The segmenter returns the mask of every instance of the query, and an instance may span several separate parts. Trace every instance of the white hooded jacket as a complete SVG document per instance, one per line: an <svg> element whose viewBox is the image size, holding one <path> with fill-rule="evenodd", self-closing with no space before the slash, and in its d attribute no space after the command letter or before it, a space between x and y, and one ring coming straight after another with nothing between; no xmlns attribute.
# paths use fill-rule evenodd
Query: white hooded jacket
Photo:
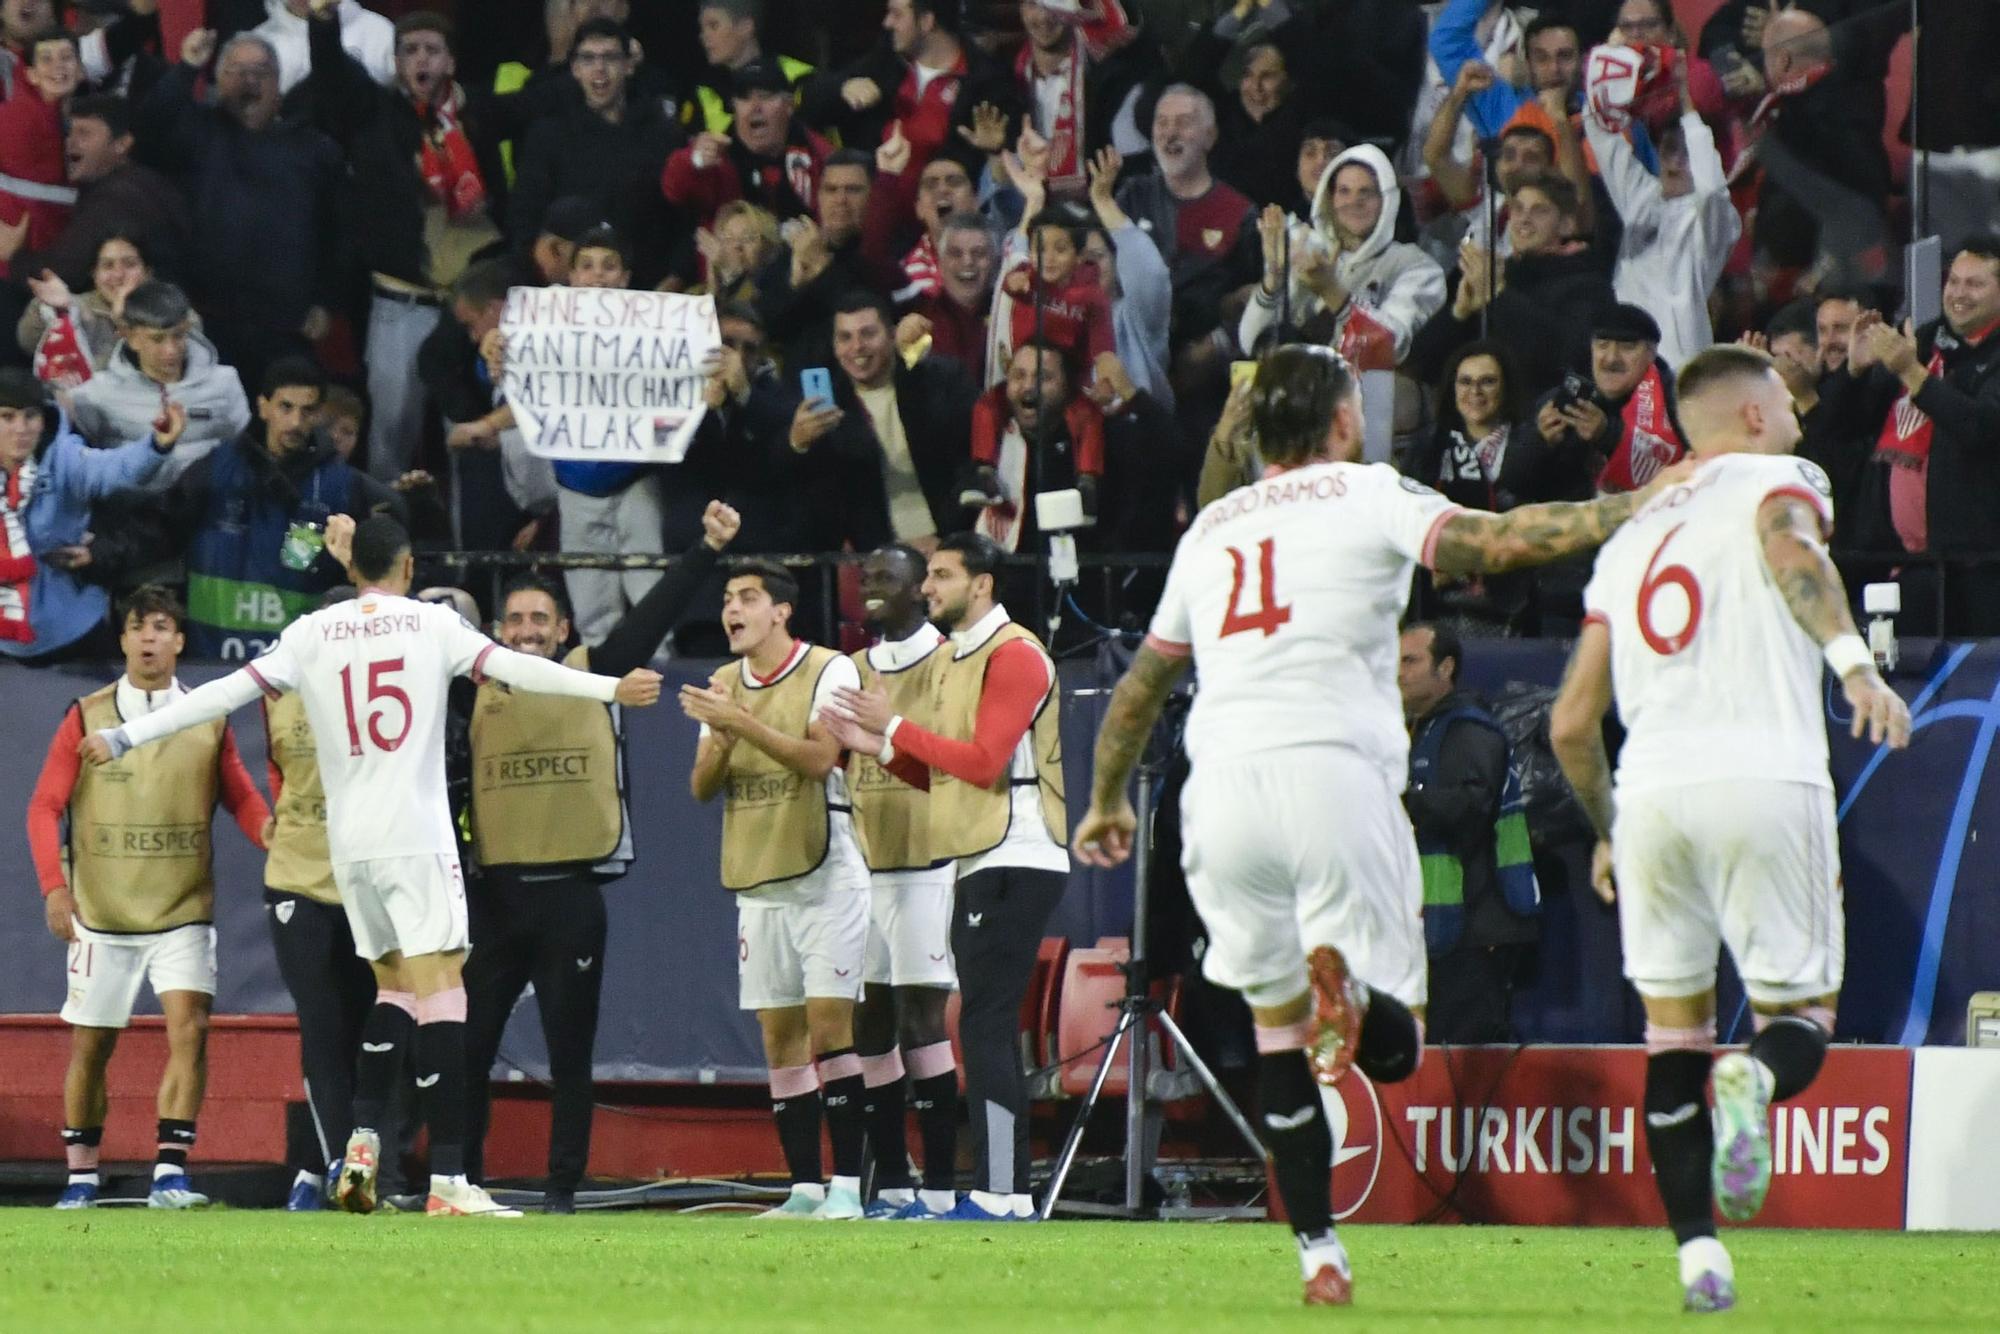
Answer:
<svg viewBox="0 0 2000 1334"><path fill-rule="evenodd" d="M1624 226L1612 281L1619 301L1641 307L1655 317L1663 335L1657 354L1675 369L1714 341L1707 302L1743 230L1730 194L1713 133L1697 114L1688 111L1680 119L1694 185L1692 193L1668 200L1658 179L1642 166L1623 136L1601 125L1593 113L1582 118L1604 184Z"/></svg>
<svg viewBox="0 0 2000 1334"><path fill-rule="evenodd" d="M1442 267L1417 245L1394 240L1401 190L1389 159L1375 145L1361 144L1343 151L1326 167L1315 192L1310 225L1293 217L1288 228L1294 245L1310 244L1331 252L1339 250L1330 196L1337 173L1349 163L1360 163L1374 172L1382 197L1382 211L1371 234L1357 249L1337 254L1335 273L1350 301L1334 315L1334 330L1322 340L1337 348L1385 342L1393 351L1393 363L1400 364L1417 330L1444 304L1448 290ZM1255 349L1258 338L1279 321L1279 300L1258 287L1239 324L1239 342L1246 351ZM1294 276L1292 282L1290 320L1295 329L1325 314L1324 303ZM1388 365L1365 366L1361 369L1390 369Z"/></svg>

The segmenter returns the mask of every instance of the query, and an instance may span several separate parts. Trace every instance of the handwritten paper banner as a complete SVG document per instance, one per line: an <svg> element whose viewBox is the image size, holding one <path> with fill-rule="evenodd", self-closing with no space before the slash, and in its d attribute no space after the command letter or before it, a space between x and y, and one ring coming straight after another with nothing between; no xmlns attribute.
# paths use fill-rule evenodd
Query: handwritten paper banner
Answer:
<svg viewBox="0 0 2000 1334"><path fill-rule="evenodd" d="M599 462L674 463L681 462L707 410L702 395L706 360L721 344L713 297L616 289L515 287L510 289L500 325L506 351L502 389L531 452L545 458Z"/></svg>

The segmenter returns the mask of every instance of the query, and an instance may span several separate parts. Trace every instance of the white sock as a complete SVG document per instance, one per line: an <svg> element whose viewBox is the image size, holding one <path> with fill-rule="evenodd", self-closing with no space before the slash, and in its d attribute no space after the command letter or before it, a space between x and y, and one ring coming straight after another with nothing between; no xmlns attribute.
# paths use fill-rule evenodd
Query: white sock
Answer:
<svg viewBox="0 0 2000 1334"><path fill-rule="evenodd" d="M826 1186L820 1183L794 1183L791 1187L791 1195L796 1196L802 1196L817 1202L823 1202L826 1196Z"/></svg>
<svg viewBox="0 0 2000 1334"><path fill-rule="evenodd" d="M957 1200L955 1191L949 1190L934 1190L925 1188L919 1191L918 1196L929 1210L935 1213L945 1213L956 1207Z"/></svg>
<svg viewBox="0 0 2000 1334"><path fill-rule="evenodd" d="M1343 1275L1351 1274L1350 1260L1333 1230L1329 1230L1308 1238L1302 1236L1297 1239L1303 1278L1311 1280L1322 1267L1330 1265Z"/></svg>
<svg viewBox="0 0 2000 1334"><path fill-rule="evenodd" d="M973 1203L990 1214L997 1216L1004 1216L1013 1213L1013 1199L1011 1195L994 1193L980 1190L971 1191L969 1197Z"/></svg>
<svg viewBox="0 0 2000 1334"><path fill-rule="evenodd" d="M301 1169L296 1175L294 1185L303 1184L310 1184L317 1188L324 1189L325 1179L320 1175Z"/></svg>
<svg viewBox="0 0 2000 1334"><path fill-rule="evenodd" d="M831 1179L829 1191L844 1191L858 1196L860 1187L860 1180L858 1176L848 1176L834 1175Z"/></svg>
<svg viewBox="0 0 2000 1334"><path fill-rule="evenodd" d="M153 1173L153 1181L157 1182L167 1177L186 1174L186 1167L168 1163L156 1163Z"/></svg>
<svg viewBox="0 0 2000 1334"><path fill-rule="evenodd" d="M463 1174L458 1174L446 1176L433 1174L430 1179L433 1192L441 1185L463 1187L468 1184L468 1178Z"/></svg>
<svg viewBox="0 0 2000 1334"><path fill-rule="evenodd" d="M1031 1194L1018 1192L1011 1194L1008 1198L1011 1212L1018 1218L1027 1218L1036 1213Z"/></svg>
<svg viewBox="0 0 2000 1334"><path fill-rule="evenodd" d="M87 1184L95 1187L100 1184L99 1173L93 1169L89 1171L73 1171L69 1173L68 1184Z"/></svg>
<svg viewBox="0 0 2000 1334"><path fill-rule="evenodd" d="M878 1200L882 1203L895 1206L899 1208L912 1203L915 1198L914 1188L905 1188L889 1188L878 1191Z"/></svg>
<svg viewBox="0 0 2000 1334"><path fill-rule="evenodd" d="M1679 1264L1681 1280L1684 1287L1690 1285L1704 1273L1714 1272L1733 1283L1733 1264L1727 1251L1717 1237L1706 1236L1690 1239L1679 1247Z"/></svg>

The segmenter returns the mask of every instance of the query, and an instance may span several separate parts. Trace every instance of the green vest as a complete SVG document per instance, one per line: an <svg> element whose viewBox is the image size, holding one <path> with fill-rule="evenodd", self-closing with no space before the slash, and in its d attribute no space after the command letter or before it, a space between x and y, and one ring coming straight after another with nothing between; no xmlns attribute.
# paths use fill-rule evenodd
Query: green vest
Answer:
<svg viewBox="0 0 2000 1334"><path fill-rule="evenodd" d="M733 119L726 91L705 84L697 87L695 98L683 106L683 121L696 133L705 131L728 136ZM795 101L802 100L799 87L803 79L814 71L812 64L779 54L776 58L787 79L795 88Z"/></svg>

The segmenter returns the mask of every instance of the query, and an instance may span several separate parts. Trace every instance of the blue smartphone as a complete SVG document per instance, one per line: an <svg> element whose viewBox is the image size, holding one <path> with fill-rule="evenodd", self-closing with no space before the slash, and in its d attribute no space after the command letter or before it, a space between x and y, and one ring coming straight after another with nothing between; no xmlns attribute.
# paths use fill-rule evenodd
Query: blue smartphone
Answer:
<svg viewBox="0 0 2000 1334"><path fill-rule="evenodd" d="M807 367L800 372L800 382L802 393L807 400L817 399L830 406L833 402L833 388L829 372L825 367Z"/></svg>

